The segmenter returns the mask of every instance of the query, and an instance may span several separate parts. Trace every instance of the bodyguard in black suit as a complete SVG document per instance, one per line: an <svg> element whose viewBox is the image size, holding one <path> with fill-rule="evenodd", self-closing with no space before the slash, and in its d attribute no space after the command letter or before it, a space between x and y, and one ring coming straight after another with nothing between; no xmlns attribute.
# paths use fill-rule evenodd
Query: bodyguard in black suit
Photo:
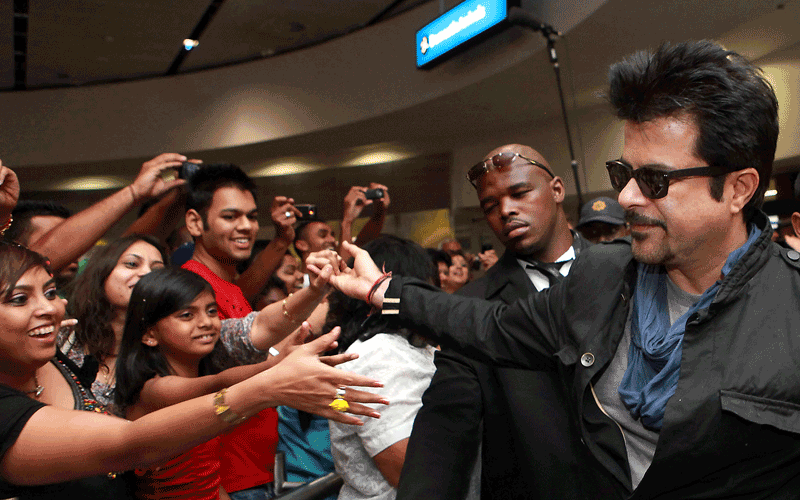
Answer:
<svg viewBox="0 0 800 500"><path fill-rule="evenodd" d="M569 402L554 363L545 363L532 369L503 368L487 365L445 349L436 354L437 371L423 398L423 406L417 415L408 446L398 491L398 500L468 498L471 477L480 469L480 494L483 499L547 498L558 499L615 498L612 492L598 490L598 467L580 440L580 435L567 410ZM457 294L509 303L547 287L568 273L572 260L589 244L569 229L561 204L565 192L561 179L552 175L543 157L528 146L510 145L499 148L471 170L471 179L476 187L487 221L507 249L502 257L482 278L463 287Z"/></svg>

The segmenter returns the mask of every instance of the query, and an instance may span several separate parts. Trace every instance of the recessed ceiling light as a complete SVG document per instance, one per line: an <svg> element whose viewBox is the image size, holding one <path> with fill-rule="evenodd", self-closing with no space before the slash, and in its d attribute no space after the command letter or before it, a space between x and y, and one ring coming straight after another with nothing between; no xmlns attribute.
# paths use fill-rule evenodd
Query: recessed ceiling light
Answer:
<svg viewBox="0 0 800 500"><path fill-rule="evenodd" d="M51 185L51 189L57 190L74 191L109 189L119 188L128 184L123 178L113 176L88 176L69 179Z"/></svg>
<svg viewBox="0 0 800 500"><path fill-rule="evenodd" d="M188 38L183 41L183 46L186 51L189 51L199 45L199 41L198 40L188 39Z"/></svg>

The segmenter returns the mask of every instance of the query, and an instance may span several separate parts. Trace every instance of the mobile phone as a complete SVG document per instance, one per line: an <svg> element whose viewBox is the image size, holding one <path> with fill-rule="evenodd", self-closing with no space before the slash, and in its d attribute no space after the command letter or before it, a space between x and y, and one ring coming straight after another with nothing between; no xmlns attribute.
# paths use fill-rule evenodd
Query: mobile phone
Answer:
<svg viewBox="0 0 800 500"><path fill-rule="evenodd" d="M365 194L366 199L371 200L380 199L384 197L384 190L381 188L376 188L372 189L368 189L364 192Z"/></svg>
<svg viewBox="0 0 800 500"><path fill-rule="evenodd" d="M182 163L178 171L178 177L185 180L190 181L193 176L198 172L202 165L196 163L190 162L182 162Z"/></svg>
<svg viewBox="0 0 800 500"><path fill-rule="evenodd" d="M479 257L475 256L471 264L472 269L476 271L481 269L481 261ZM483 253L494 248L491 243L482 243L480 253Z"/></svg>
<svg viewBox="0 0 800 500"><path fill-rule="evenodd" d="M300 211L301 215L297 219L304 220L316 219L317 207L313 204L304 204L300 205L294 205Z"/></svg>

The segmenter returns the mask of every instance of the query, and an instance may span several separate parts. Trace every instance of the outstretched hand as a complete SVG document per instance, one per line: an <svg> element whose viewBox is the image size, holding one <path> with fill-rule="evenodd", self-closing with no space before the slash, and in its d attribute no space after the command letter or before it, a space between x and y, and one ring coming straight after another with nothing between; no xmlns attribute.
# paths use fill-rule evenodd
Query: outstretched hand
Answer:
<svg viewBox="0 0 800 500"><path fill-rule="evenodd" d="M381 383L370 378L341 370L322 362L319 355L324 352L336 347L340 328L336 327L328 333L296 349L270 371L278 375L277 382L273 386L281 404L322 416L331 420L354 425L364 425L360 419L352 415L361 415L376 418L380 417L379 413L363 403L389 404L388 400L370 392L353 389L352 386L375 387L383 387ZM345 388L343 399L349 404L348 415L335 410L328 405L337 397L337 391L341 388ZM348 361L352 357L328 357L327 362L333 364Z"/></svg>
<svg viewBox="0 0 800 500"><path fill-rule="evenodd" d="M332 252L328 254L321 252L310 255L307 260L308 270L317 275L321 275L325 265L330 264L334 271L330 279L330 284L348 296L365 301L373 285L383 274L373 261L368 252L349 242L343 242L340 249L341 257ZM373 297L373 305L381 307L383 298L382 293L376 293ZM345 261L352 257L354 258L353 268L349 268ZM380 288L384 289L388 285L388 281Z"/></svg>

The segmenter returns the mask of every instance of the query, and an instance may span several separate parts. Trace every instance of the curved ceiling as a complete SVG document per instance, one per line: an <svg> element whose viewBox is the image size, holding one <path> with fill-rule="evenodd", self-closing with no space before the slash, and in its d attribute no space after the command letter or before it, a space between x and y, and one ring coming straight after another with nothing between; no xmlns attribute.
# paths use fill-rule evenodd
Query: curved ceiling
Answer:
<svg viewBox="0 0 800 500"><path fill-rule="evenodd" d="M72 0L67 2L48 0L16 0L0 2L0 32L14 35L0 37L0 90L19 90L78 85L152 77L188 72L269 57L344 35L394 16L429 0L294 0L286 2L255 0ZM187 52L183 47L183 39L198 37L199 45ZM25 64L8 64L16 59Z"/></svg>

